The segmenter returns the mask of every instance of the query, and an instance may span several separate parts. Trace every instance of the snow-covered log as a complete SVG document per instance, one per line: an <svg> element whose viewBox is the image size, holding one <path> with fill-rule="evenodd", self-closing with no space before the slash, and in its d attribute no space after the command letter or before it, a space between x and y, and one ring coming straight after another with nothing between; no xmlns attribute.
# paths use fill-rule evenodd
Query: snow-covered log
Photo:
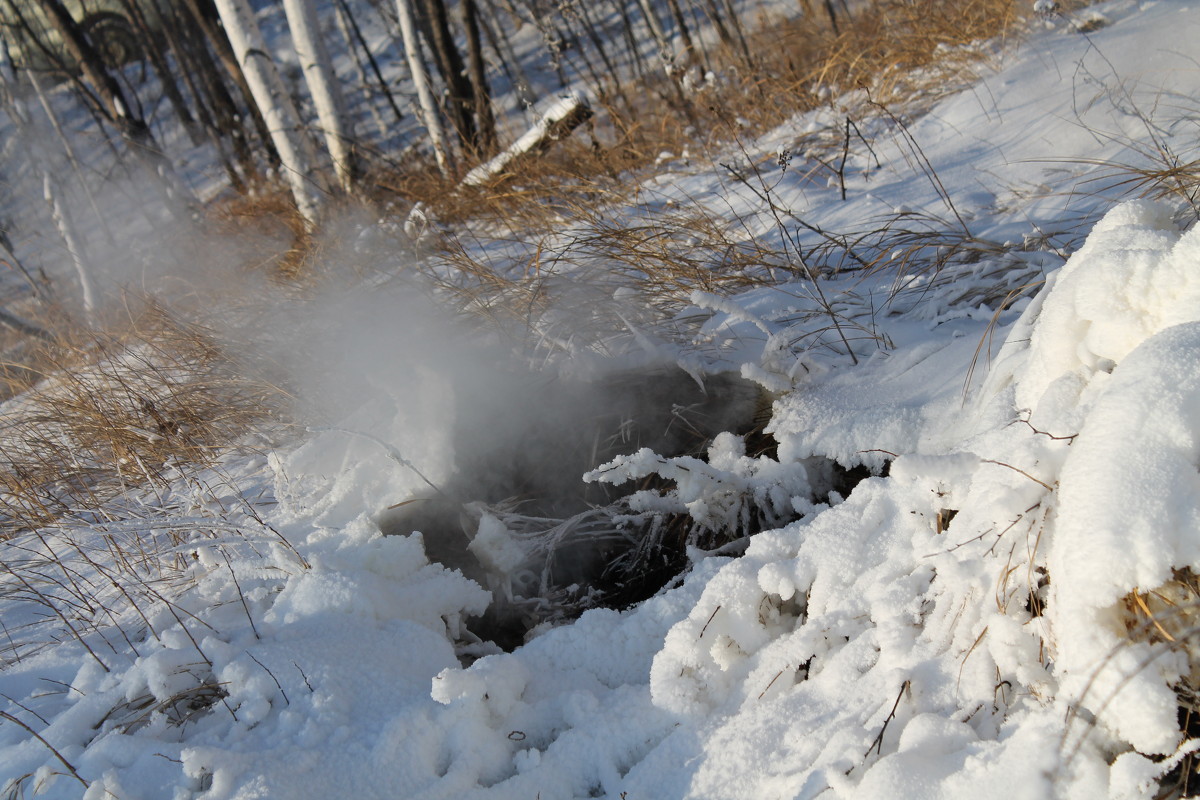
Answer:
<svg viewBox="0 0 1200 800"><path fill-rule="evenodd" d="M470 171L462 181L464 186L476 186L481 185L502 172L517 158L542 152L553 142L564 137L589 118L593 112L582 93L575 92L559 98L548 108L535 125L504 151L492 159Z"/></svg>
<svg viewBox="0 0 1200 800"><path fill-rule="evenodd" d="M224 28L244 73L255 102L261 112L281 160L281 166L301 215L311 222L316 219L320 203L317 188L311 180L311 171L314 161L313 148L302 128L300 117L273 60L247 0L216 0L216 5Z"/></svg>

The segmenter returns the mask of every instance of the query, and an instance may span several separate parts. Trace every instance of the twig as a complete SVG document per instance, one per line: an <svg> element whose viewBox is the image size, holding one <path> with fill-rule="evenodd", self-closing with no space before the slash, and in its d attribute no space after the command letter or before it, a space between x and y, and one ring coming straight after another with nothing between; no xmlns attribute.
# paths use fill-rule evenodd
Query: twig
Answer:
<svg viewBox="0 0 1200 800"><path fill-rule="evenodd" d="M87 642L82 635L71 623L64 614L50 598L32 586L26 578L12 569L6 562L0 561L0 566L11 574L29 591L37 598L38 602L51 610L64 624L72 634L83 646L88 653L101 667L105 673L111 673L110 669Z"/></svg>
<svg viewBox="0 0 1200 800"><path fill-rule="evenodd" d="M0 717L12 722L22 728L35 738L42 744L60 761L73 777L81 783L86 789L91 785L80 776L76 769L72 766L58 750L28 725L14 716L4 711L0 711Z"/></svg>
<svg viewBox="0 0 1200 800"><path fill-rule="evenodd" d="M949 209L968 238L973 238L971 231L959 213L949 193L919 143L911 133L905 123L883 104L869 97L868 103L878 108L896 124L920 161L922 170L939 196Z"/></svg>
<svg viewBox="0 0 1200 800"><path fill-rule="evenodd" d="M1002 466L1010 469L1024 476L1052 492L1056 490L1054 487L1038 479L1021 469L1006 463L989 459L982 459L981 462Z"/></svg>
<svg viewBox="0 0 1200 800"><path fill-rule="evenodd" d="M361 437L373 442L383 448L388 457L397 463L411 470L436 492L444 497L449 497L445 492L428 478L411 462L404 457L396 447L371 434L360 431L333 426L307 427L308 432L316 433L323 432L338 432Z"/></svg>
<svg viewBox="0 0 1200 800"><path fill-rule="evenodd" d="M771 680L758 696L756 699L761 699L774 684L784 673L786 668L780 670Z"/></svg>
<svg viewBox="0 0 1200 800"><path fill-rule="evenodd" d="M0 693L0 697L3 697L11 703L12 703L28 713L38 718L43 724L48 726L50 724L46 719L36 712L14 699L6 693Z"/></svg>
<svg viewBox="0 0 1200 800"><path fill-rule="evenodd" d="M888 726L895 716L900 701L904 695L911 687L911 680L905 680L900 689L890 713L884 721L882 726L879 732L864 754L864 758L868 757L873 749L878 753L881 754L884 735Z"/></svg>
<svg viewBox="0 0 1200 800"><path fill-rule="evenodd" d="M240 600L251 627L252 631L257 639L261 640L261 636L258 631L252 617L244 592L243 592L227 552L225 551L224 547L218 547L226 563L229 570Z"/></svg>
<svg viewBox="0 0 1200 800"><path fill-rule="evenodd" d="M709 625L713 620L718 612L721 608L721 605L717 605L703 627L698 637L698 639L702 638L706 631Z"/></svg>
<svg viewBox="0 0 1200 800"><path fill-rule="evenodd" d="M818 272L807 263L797 234L789 231L781 216L780 209L770 195L771 190L756 165L751 162L761 188L754 187L745 176L728 164L721 164L734 179L740 182L766 203L781 235L781 240L785 246L785 255L789 245L795 254L795 263L809 279L808 284L816 295L815 301L829 317L833 327L841 339L846 352L855 366L860 362L850 344L832 304L827 299L821 286ZM745 145L741 149L746 152Z"/></svg>
<svg viewBox="0 0 1200 800"><path fill-rule="evenodd" d="M293 664L300 673L304 681L306 686L310 692L315 692L315 690L308 678L301 667L294 660Z"/></svg>
<svg viewBox="0 0 1200 800"><path fill-rule="evenodd" d="M1066 441L1072 444L1074 440L1079 434L1068 435L1064 436L1057 436L1045 431L1039 430L1026 418L1020 418L1018 421L1023 423L1029 427L1035 434L1047 436L1050 439L1058 441Z"/></svg>
<svg viewBox="0 0 1200 800"><path fill-rule="evenodd" d="M265 671L272 678L280 692L286 704L290 705L290 701L287 696L285 691L274 674L252 654L247 649L245 652L247 656Z"/></svg>
<svg viewBox="0 0 1200 800"><path fill-rule="evenodd" d="M847 199L845 180L845 168L848 158L851 128L876 160L876 168L882 168L878 156L852 119L848 115L845 120L845 131L841 161L836 171L838 175L842 202Z"/></svg>

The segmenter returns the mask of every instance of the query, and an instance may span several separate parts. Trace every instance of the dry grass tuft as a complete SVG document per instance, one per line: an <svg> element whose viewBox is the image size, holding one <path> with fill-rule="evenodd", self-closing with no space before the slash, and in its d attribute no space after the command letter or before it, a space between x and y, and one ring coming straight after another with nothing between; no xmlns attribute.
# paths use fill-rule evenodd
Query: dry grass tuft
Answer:
<svg viewBox="0 0 1200 800"><path fill-rule="evenodd" d="M377 200L395 196L426 205L442 222L490 224L513 232L524 229L545 229L565 209L602 206L626 198L629 174L652 163L663 150L677 153L686 146L689 139L675 117L651 105L633 119L611 105L601 105L596 121L587 123L571 136L556 143L543 155L515 160L508 170L480 188L459 186L457 177L444 178L432 164L422 164L402 172L382 173L376 176Z"/></svg>
<svg viewBox="0 0 1200 800"><path fill-rule="evenodd" d="M240 252L230 255L237 263L284 281L294 281L305 275L311 263L312 239L307 223L299 213L289 194L281 188L253 195L234 195L214 203L209 209L208 218L212 228L211 233L230 245L240 248Z"/></svg>
<svg viewBox="0 0 1200 800"><path fill-rule="evenodd" d="M1190 669L1173 688L1179 704L1178 713L1181 742L1195 741L1200 735L1200 660L1197 656L1197 636L1200 632L1200 578L1190 568L1172 569L1172 580L1150 591L1133 590L1121 600L1127 636L1130 642L1144 642L1184 654ZM1181 746L1182 757L1165 760L1156 798L1193 797L1200 786L1200 755Z"/></svg>
<svg viewBox="0 0 1200 800"><path fill-rule="evenodd" d="M164 472L172 465L207 463L251 424L270 413L276 389L239 376L206 328L181 321L148 300L122 326L106 333L83 332L46 348L38 358L43 380L9 403L0 439L0 534L47 524L66 514L102 507L106 501L137 485L166 486Z"/></svg>

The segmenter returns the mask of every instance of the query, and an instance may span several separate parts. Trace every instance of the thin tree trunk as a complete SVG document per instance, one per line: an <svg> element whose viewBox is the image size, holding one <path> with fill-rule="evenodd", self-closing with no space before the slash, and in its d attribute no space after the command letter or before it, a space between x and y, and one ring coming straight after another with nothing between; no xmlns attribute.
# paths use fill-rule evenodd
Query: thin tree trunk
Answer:
<svg viewBox="0 0 1200 800"><path fill-rule="evenodd" d="M195 58L193 49L180 32L174 8L170 8L160 16L159 27L166 41L166 48L174 57L175 65L192 99L198 124L207 129L218 129L212 108L203 86L200 71L204 68Z"/></svg>
<svg viewBox="0 0 1200 800"><path fill-rule="evenodd" d="M725 24L722 14L714 0L705 0L705 10L710 20L716 29L718 37L723 44L732 51L736 51L736 45L733 38Z"/></svg>
<svg viewBox="0 0 1200 800"><path fill-rule="evenodd" d="M680 108L691 118L693 114L690 104L680 85L681 74L675 62L673 49L667 39L657 15L650 0L638 0L645 19L652 32L659 49L659 58Z"/></svg>
<svg viewBox="0 0 1200 800"><path fill-rule="evenodd" d="M50 208L52 217L62 237L75 269L79 283L84 313L89 322L94 322L98 304L98 295L92 275L92 270L86 258L83 239L78 232L64 199L61 187L48 169L43 169L43 186L44 198Z"/></svg>
<svg viewBox="0 0 1200 800"><path fill-rule="evenodd" d="M742 55L745 67L753 72L754 64L744 33L739 14L733 4L733 0L724 0L725 7L729 20L729 24L736 36L736 40Z"/></svg>
<svg viewBox="0 0 1200 800"><path fill-rule="evenodd" d="M320 196L310 177L314 160L312 147L304 132L299 115L276 66L269 56L264 39L247 0L217 0L217 8L230 43L244 73L255 103L263 116L267 128L281 159L281 167L300 214L311 224L316 221L320 206Z"/></svg>
<svg viewBox="0 0 1200 800"><path fill-rule="evenodd" d="M684 64L689 66L693 58L694 50L694 44L683 12L678 0L667 0L668 6L680 35L684 46Z"/></svg>
<svg viewBox="0 0 1200 800"><path fill-rule="evenodd" d="M835 36L840 36L840 31L834 6L832 0L824 0L824 4Z"/></svg>
<svg viewBox="0 0 1200 800"><path fill-rule="evenodd" d="M186 25L181 11L172 5L172 17L168 22L168 30L174 32L173 49L187 66L183 67L185 75L189 76L193 93L202 98L197 103L208 106L214 119L213 124L219 134L231 139L234 158L240 168L241 181L248 187L260 171L253 152L250 129L244 124L244 118L249 117L255 127L261 125L262 144L269 164L278 166L278 156L252 99L246 94L249 112L244 112L235 101L209 48L211 40L199 27ZM226 74L237 84L236 78L225 69ZM228 47L222 31L222 39Z"/></svg>
<svg viewBox="0 0 1200 800"><path fill-rule="evenodd" d="M418 95L419 105L424 125L430 137L439 169L444 176L449 176L453 170L450 153L447 148L445 135L437 105L431 90L418 35L412 7L409 0L396 0L396 7L407 60Z"/></svg>
<svg viewBox="0 0 1200 800"><path fill-rule="evenodd" d="M693 24L698 31L704 29L704 21L705 13L703 9L699 7L697 0L687 0L688 8ZM696 51L699 55L700 61L705 74L713 70L708 48L701 46Z"/></svg>
<svg viewBox="0 0 1200 800"><path fill-rule="evenodd" d="M464 26L467 35L468 55L468 65L470 72L470 80L473 90L473 102L476 125L478 155L485 158L494 154L497 144L495 120L492 108L478 21L479 15L475 0L462 0L462 10Z"/></svg>
<svg viewBox="0 0 1200 800"><path fill-rule="evenodd" d="M630 107L629 102L623 91L620 80L620 74L616 66L609 56L605 42L606 37L597 28L590 15L586 4L581 4L574 12L583 25L586 34L603 61L609 80L617 96L626 107Z"/></svg>
<svg viewBox="0 0 1200 800"><path fill-rule="evenodd" d="M355 45L356 41L366 59L380 91L384 96L395 116L397 122L402 122L404 117L370 47L353 15L347 5L346 0L337 0L337 18L340 27L347 41L348 49L355 53L356 61L359 65L359 71L364 72ZM381 119L377 121L382 132L386 134L386 129ZM366 82L365 78L361 80L365 87ZM375 104L371 104L373 112Z"/></svg>
<svg viewBox="0 0 1200 800"><path fill-rule="evenodd" d="M60 0L36 0L47 20L61 37L64 50L75 61L78 68L93 91L92 97L99 102L104 113L114 124L131 151L147 168L154 186L162 192L162 199L177 217L186 212L182 205L193 199L190 191L175 173L144 119L133 111L119 83L104 65L101 58Z"/></svg>
<svg viewBox="0 0 1200 800"><path fill-rule="evenodd" d="M475 91L467 77L462 57L458 50L449 26L449 19L444 0L422 0L424 11L431 33L430 45L435 61L448 93L447 113L463 147L470 150L478 150L478 137L473 111Z"/></svg>
<svg viewBox="0 0 1200 800"><path fill-rule="evenodd" d="M659 50L660 56L665 63L669 62L669 44L660 20L652 5L650 0L638 0L638 6Z"/></svg>
<svg viewBox="0 0 1200 800"><path fill-rule="evenodd" d="M236 85L244 100L259 137L267 151L268 159L272 166L279 166L281 160L275 146L273 137L261 112L256 103L248 81L224 29L213 20L207 10L216 10L212 0L182 0L196 25L203 31L208 42L212 44L217 56Z"/></svg>
<svg viewBox="0 0 1200 800"><path fill-rule="evenodd" d="M386 139L389 133L389 127L380 112L374 89L370 84L367 72L367 67L357 39L348 24L354 19L347 19L342 2L338 3L334 10L334 18L340 35L353 57L354 80L361 102L365 104L379 138ZM378 89L392 106L394 112L399 114L399 110L391 93L385 82L379 82ZM401 115L396 117L398 122L402 120Z"/></svg>
<svg viewBox="0 0 1200 800"><path fill-rule="evenodd" d="M4 230L0 228L0 246L7 255L11 266L19 272L26 282L33 296L44 305L48 305L49 301L43 283L34 278L28 267L19 259L9 236ZM46 277L43 272L43 279Z"/></svg>
<svg viewBox="0 0 1200 800"><path fill-rule="evenodd" d="M338 181L344 191L352 193L359 173L356 156L353 151L354 130L345 113L345 104L332 67L332 63L322 37L316 12L311 0L282 0L293 40L293 44L314 104L325 141L333 162Z"/></svg>
<svg viewBox="0 0 1200 800"><path fill-rule="evenodd" d="M40 167L39 151L45 140L32 134L33 125L31 116L18 95L17 86L18 82L3 29L0 29L0 101L18 133L27 142L29 157ZM0 243L12 258L12 262L25 278L34 296L45 304L48 300L42 288L16 256L11 241L6 232L0 230Z"/></svg>
<svg viewBox="0 0 1200 800"><path fill-rule="evenodd" d="M625 40L627 50L631 53L635 73L639 80L646 78L646 66L640 50L638 39L625 0L612 0L618 11L622 21L622 34Z"/></svg>
<svg viewBox="0 0 1200 800"><path fill-rule="evenodd" d="M216 151L230 183L237 192L243 193L248 190L247 176L253 175L256 171L241 124L232 124L230 117L237 117L236 108L231 115L223 116L217 107L219 102L208 91L209 81L215 80L220 84L220 78L216 74L215 64L208 57L207 46L188 38L180 29L176 9L173 5L170 9L159 9L162 30L187 88L193 98L200 127ZM224 136L228 136L233 140L234 157L230 157ZM239 171L234 159L238 161L245 174ZM204 61L197 58L198 53L204 56Z"/></svg>
<svg viewBox="0 0 1200 800"><path fill-rule="evenodd" d="M63 128L60 120L50 101L41 79L35 70L29 70L27 74L40 104L66 155L78 182L83 189L108 244L115 247L115 241L108 220L101 211L95 196L87 182L82 165L69 138Z"/></svg>
<svg viewBox="0 0 1200 800"><path fill-rule="evenodd" d="M478 17L482 28L503 69L516 90L518 99L529 116L530 110L536 100L532 90L532 85L520 62L516 55L503 24L492 25L486 13ZM496 17L496 9L491 0L486 0L491 17Z"/></svg>
<svg viewBox="0 0 1200 800"><path fill-rule="evenodd" d="M60 0L35 0L46 19L61 37L64 50L75 62L108 116L129 144L144 152L149 152L161 158L162 152L143 118L135 114L118 82L104 66L101 58Z"/></svg>
<svg viewBox="0 0 1200 800"><path fill-rule="evenodd" d="M572 44L569 50L576 52L583 63L583 67L590 79L590 84L597 96L603 99L607 97L607 93L604 80L588 55L588 49L584 47L582 43L569 26L570 18L564 18L563 22L567 25L567 29L570 33L570 40ZM575 66L577 74L582 74L578 66ZM578 19L572 14L572 18Z"/></svg>
<svg viewBox="0 0 1200 800"><path fill-rule="evenodd" d="M201 140L196 121L180 90L162 49L159 45L159 39L151 30L146 18L136 0L121 0L122 7L133 24L142 40L141 46L150 61L162 89L176 115L186 130L193 145L198 145Z"/></svg>
<svg viewBox="0 0 1200 800"><path fill-rule="evenodd" d="M93 320L97 305L97 291L91 270L84 256L82 240L68 212L61 187L51 174L50 159L44 151L44 143L49 140L38 131L28 110L18 98L16 76L6 42L0 37L0 91L5 109L18 132L25 141L30 155L38 166L43 178L43 195L50 208L51 216L63 240L75 268L81 293L84 313L89 322Z"/></svg>

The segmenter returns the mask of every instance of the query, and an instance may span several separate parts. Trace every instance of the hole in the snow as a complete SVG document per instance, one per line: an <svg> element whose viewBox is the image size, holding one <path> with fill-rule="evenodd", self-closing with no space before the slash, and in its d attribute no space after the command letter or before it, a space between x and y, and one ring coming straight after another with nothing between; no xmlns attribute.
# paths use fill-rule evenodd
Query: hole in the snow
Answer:
<svg viewBox="0 0 1200 800"><path fill-rule="evenodd" d="M674 484L655 473L625 482L583 482L582 475L616 458L647 448L663 461L686 455L705 462L714 437L733 434L738 452L726 459L775 457L774 440L764 432L771 400L756 384L724 373L697 379L675 366L619 372L591 382L546 381L531 375L516 403L508 393L487 408L488 398L473 398L485 407L454 430L455 474L437 491L394 505L376 518L385 535L406 535L420 530L429 558L461 571L493 592L493 604L485 616L468 622L469 634L508 650L520 644L534 627L569 620L590 607L623 607L652 596L687 567L689 549L740 553L739 543L749 534L792 521L833 492L844 497L861 476L824 459L814 459L803 468L808 496L797 502L777 491L769 498L745 481L731 481L726 493L717 468L712 497L727 505L728 524L701 524L668 496Z"/></svg>

